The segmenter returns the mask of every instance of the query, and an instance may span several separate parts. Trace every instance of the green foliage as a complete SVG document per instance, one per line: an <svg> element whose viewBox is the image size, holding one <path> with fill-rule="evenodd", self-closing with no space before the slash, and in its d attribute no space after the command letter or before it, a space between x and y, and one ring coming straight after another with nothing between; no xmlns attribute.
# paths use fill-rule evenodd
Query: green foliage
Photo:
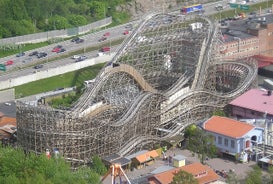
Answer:
<svg viewBox="0 0 273 184"><path fill-rule="evenodd" d="M71 172L70 167L63 158L53 158L49 159L43 154L39 156L32 153L27 154L26 155L22 149L14 149L9 147L7 148L0 148L0 183L25 184L33 184L31 183L40 184L88 184L98 184L100 180L100 176L96 173L90 169L86 167L81 168L75 172Z"/></svg>
<svg viewBox="0 0 273 184"><path fill-rule="evenodd" d="M99 156L95 155L97 156L95 156L92 158L92 162L91 169L95 171L97 173L101 175L102 175L106 174L107 170L107 169L103 163Z"/></svg>
<svg viewBox="0 0 273 184"><path fill-rule="evenodd" d="M216 153L217 153L217 149L214 143L214 137L209 134L198 128L193 129L187 128L191 130L189 136L186 138L187 142L187 146L186 144L187 149L194 153L197 153L201 163L204 163L206 157L215 157Z"/></svg>
<svg viewBox="0 0 273 184"><path fill-rule="evenodd" d="M217 110L213 112L213 116L217 116L226 117L226 113L222 110Z"/></svg>
<svg viewBox="0 0 273 184"><path fill-rule="evenodd" d="M253 170L249 172L246 178L246 179L245 183L248 184L261 184L262 182L262 172L260 168L256 165L253 168Z"/></svg>
<svg viewBox="0 0 273 184"><path fill-rule="evenodd" d="M179 171L174 175L173 180L170 184L198 184L198 180L194 178L192 174L186 172L186 171L181 170Z"/></svg>
<svg viewBox="0 0 273 184"><path fill-rule="evenodd" d="M69 24L75 27L87 24L87 21L85 17L81 15L70 15L68 18Z"/></svg>
<svg viewBox="0 0 273 184"><path fill-rule="evenodd" d="M195 124L190 124L192 125L187 126L184 131L184 136L185 138L189 138L193 137L196 133L196 128L197 128Z"/></svg>

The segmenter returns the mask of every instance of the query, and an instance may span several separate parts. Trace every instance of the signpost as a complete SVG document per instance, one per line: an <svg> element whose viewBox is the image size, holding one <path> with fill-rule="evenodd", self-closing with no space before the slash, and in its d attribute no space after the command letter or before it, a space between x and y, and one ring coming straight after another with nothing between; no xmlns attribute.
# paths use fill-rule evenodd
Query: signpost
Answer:
<svg viewBox="0 0 273 184"><path fill-rule="evenodd" d="M249 5L240 5L240 9L243 10L249 10Z"/></svg>
<svg viewBox="0 0 273 184"><path fill-rule="evenodd" d="M6 66L4 64L0 64L0 70L5 71L6 71Z"/></svg>
<svg viewBox="0 0 273 184"><path fill-rule="evenodd" d="M230 8L238 8L238 4L232 3L230 3Z"/></svg>

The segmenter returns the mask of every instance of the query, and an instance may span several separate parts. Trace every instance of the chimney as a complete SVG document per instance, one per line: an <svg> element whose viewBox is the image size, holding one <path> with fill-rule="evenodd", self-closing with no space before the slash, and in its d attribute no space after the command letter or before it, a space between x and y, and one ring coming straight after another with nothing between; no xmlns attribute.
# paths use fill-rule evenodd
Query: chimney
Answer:
<svg viewBox="0 0 273 184"><path fill-rule="evenodd" d="M268 96L271 96L272 95L272 91L270 90L268 90L267 93Z"/></svg>

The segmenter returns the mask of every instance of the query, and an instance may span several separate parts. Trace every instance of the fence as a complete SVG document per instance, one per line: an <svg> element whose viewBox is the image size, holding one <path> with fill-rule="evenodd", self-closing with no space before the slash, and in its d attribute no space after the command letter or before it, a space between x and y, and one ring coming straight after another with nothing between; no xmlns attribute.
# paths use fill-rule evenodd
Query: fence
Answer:
<svg viewBox="0 0 273 184"><path fill-rule="evenodd" d="M64 38L86 33L93 30L106 26L112 23L112 17L108 17L106 18L92 23L87 25L78 27L65 29L61 30L56 30L38 33L25 35L21 36L0 39L0 46L2 45L15 44L36 43L58 38Z"/></svg>

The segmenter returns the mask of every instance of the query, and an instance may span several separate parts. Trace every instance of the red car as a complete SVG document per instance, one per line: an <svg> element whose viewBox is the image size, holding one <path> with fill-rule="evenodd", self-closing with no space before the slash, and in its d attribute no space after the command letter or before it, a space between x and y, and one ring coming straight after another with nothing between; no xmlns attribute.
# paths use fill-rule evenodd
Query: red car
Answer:
<svg viewBox="0 0 273 184"><path fill-rule="evenodd" d="M99 51L104 52L110 51L110 47L102 47L104 48L100 48L102 49Z"/></svg>
<svg viewBox="0 0 273 184"><path fill-rule="evenodd" d="M53 48L52 52L58 52L62 49L58 47L57 47L55 48Z"/></svg>
<svg viewBox="0 0 273 184"><path fill-rule="evenodd" d="M11 65L14 63L12 60L10 60L5 63L6 66Z"/></svg>
<svg viewBox="0 0 273 184"><path fill-rule="evenodd" d="M122 33L125 35L129 34L129 32L130 31L126 30Z"/></svg>
<svg viewBox="0 0 273 184"><path fill-rule="evenodd" d="M103 36L110 36L110 32L106 32Z"/></svg>

